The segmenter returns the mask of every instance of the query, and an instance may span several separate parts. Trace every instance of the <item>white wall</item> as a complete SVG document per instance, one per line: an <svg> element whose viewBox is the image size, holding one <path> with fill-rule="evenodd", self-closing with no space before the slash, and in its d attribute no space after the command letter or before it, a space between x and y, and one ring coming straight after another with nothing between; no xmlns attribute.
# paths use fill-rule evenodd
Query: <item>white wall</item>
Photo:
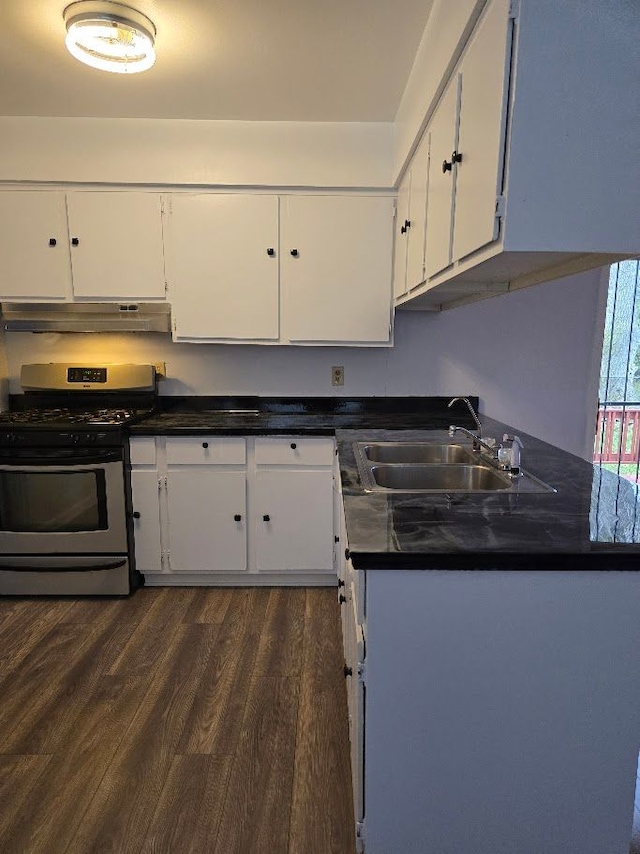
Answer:
<svg viewBox="0 0 640 854"><path fill-rule="evenodd" d="M0 182L91 182L123 184L237 186L338 187L391 187L394 131L392 123L333 123L208 121L129 119L0 117L0 137L2 144L0 163Z"/></svg>
<svg viewBox="0 0 640 854"><path fill-rule="evenodd" d="M78 335L7 333L8 359L12 390L18 393L20 364L37 361L165 361L169 378L161 384L162 394L361 395L446 395L478 393L483 412L579 455L589 456L595 413L606 282L598 270L440 313L398 312L394 348L386 349L173 344L167 335ZM345 387L330 387L331 365L345 366Z"/></svg>

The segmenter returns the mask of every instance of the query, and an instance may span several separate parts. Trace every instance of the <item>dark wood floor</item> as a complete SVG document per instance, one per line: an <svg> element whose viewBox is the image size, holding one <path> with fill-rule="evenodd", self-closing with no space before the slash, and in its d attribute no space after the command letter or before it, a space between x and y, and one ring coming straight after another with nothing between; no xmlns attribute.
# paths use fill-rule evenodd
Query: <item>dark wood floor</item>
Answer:
<svg viewBox="0 0 640 854"><path fill-rule="evenodd" d="M181 589L141 589L129 600L0 600L0 851L4 854L111 852L121 854L354 854L354 843L346 705L338 608L333 589Z"/></svg>

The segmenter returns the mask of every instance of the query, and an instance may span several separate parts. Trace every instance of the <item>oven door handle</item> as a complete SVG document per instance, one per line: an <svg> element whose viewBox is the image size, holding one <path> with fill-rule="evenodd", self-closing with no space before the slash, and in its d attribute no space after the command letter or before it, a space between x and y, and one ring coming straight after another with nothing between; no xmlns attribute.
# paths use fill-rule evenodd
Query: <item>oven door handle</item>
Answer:
<svg viewBox="0 0 640 854"><path fill-rule="evenodd" d="M40 556L5 556L0 557L0 571L37 572L80 572L112 570L121 567L127 563L126 557L107 560L103 557L96 557L78 556L76 564L69 555L59 556L44 555Z"/></svg>

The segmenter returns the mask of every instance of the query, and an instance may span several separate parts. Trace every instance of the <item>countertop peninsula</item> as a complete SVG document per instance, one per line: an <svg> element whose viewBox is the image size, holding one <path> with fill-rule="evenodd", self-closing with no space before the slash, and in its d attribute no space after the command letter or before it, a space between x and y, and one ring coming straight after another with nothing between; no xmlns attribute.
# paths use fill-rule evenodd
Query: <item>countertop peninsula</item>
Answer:
<svg viewBox="0 0 640 854"><path fill-rule="evenodd" d="M519 493L432 494L426 493L365 493L360 482L352 444L365 441L450 441L446 428L451 422L470 428L474 426L463 403L447 409L448 398L225 398L165 399L158 413L130 428L132 435L266 435L336 435L350 557L356 569L429 569L634 570L640 568L640 504L636 485L511 426L482 414L483 434L500 440L504 432L520 435L524 445L522 468L554 487L557 492L529 494ZM458 444L470 441L456 436Z"/></svg>

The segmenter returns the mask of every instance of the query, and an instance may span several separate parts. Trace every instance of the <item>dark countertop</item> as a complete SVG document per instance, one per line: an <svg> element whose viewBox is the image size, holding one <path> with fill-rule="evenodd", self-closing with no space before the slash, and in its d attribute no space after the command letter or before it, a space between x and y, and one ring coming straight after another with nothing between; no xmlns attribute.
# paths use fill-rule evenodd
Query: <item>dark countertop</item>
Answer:
<svg viewBox="0 0 640 854"><path fill-rule="evenodd" d="M621 570L640 569L640 507L637 487L628 481L501 422L482 416L483 434L500 440L504 432L517 433L523 440L522 468L556 488L557 493L515 494L488 493L447 495L431 494L364 493L360 483L352 444L359 441L450 441L446 429L449 423L474 427L463 403L446 409L447 398L380 398L358 399L314 398L295 400L256 398L189 398L164 402L165 410L131 428L132 435L192 435L206 433L223 435L336 434L350 554L355 569L498 569ZM257 411L231 413L231 409L249 409ZM456 443L468 441L458 435Z"/></svg>
<svg viewBox="0 0 640 854"><path fill-rule="evenodd" d="M339 428L362 429L416 429L424 426L446 428L453 418L459 424L470 428L474 425L464 404L457 403L450 409L446 408L449 398L439 397L333 398L204 397L159 397L159 413L129 428L132 435L196 435L204 433L226 435L269 435L288 434L333 435ZM476 409L479 398L467 395Z"/></svg>
<svg viewBox="0 0 640 854"><path fill-rule="evenodd" d="M342 485L350 551L355 568L570 569L640 569L640 507L637 487L628 481L501 422L482 416L483 434L500 440L504 432L517 433L523 441L522 468L556 488L557 493L513 494L488 493L459 495L364 493L360 484L352 444L358 441L450 441L446 431L400 431L338 430L337 434Z"/></svg>

